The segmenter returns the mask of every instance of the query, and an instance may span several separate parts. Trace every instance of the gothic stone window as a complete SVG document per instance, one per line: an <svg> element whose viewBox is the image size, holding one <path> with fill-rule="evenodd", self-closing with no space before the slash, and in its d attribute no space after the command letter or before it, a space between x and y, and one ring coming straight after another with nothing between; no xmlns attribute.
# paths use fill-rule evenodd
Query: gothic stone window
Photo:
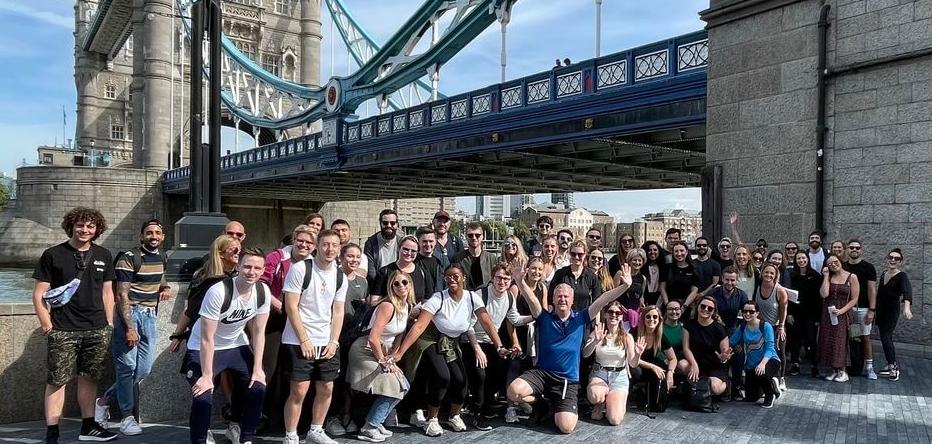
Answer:
<svg viewBox="0 0 932 444"><path fill-rule="evenodd" d="M105 86L105 97L108 99L115 99L116 97L116 88L114 84L110 82L107 82Z"/></svg>
<svg viewBox="0 0 932 444"><path fill-rule="evenodd" d="M112 140L124 140L125 136L125 128L121 120L117 119L112 119L111 122L110 135Z"/></svg>
<svg viewBox="0 0 932 444"><path fill-rule="evenodd" d="M263 69L271 73L276 76L281 76L281 58L279 55L264 53L262 56L261 64Z"/></svg>
<svg viewBox="0 0 932 444"><path fill-rule="evenodd" d="M231 39L237 48L251 59L256 60L257 53L257 49L255 44L251 42L240 40L233 40Z"/></svg>
<svg viewBox="0 0 932 444"><path fill-rule="evenodd" d="M280 14L287 15L291 15L291 0L275 0L275 12Z"/></svg>

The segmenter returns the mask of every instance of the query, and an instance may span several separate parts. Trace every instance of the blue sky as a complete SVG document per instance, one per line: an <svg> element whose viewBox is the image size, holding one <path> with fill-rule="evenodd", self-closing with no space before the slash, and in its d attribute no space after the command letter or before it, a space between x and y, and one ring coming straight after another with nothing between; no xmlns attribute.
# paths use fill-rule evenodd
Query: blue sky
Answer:
<svg viewBox="0 0 932 444"><path fill-rule="evenodd" d="M62 106L67 114L66 138L74 138L75 92L73 73L73 2L62 0L0 0L0 62L6 69L0 88L0 171L10 174L24 161L35 164L36 145L62 142ZM594 0L521 0L515 4L508 32L508 78L515 78L550 69L557 57L577 61L595 57L594 34L595 6ZM697 12L708 7L708 0L663 0L651 2L624 0L604 0L602 7L602 55L701 29L703 25ZM477 89L499 81L500 34L498 24L489 28L442 69L441 91L450 94ZM646 212L670 208L700 209L698 189L582 193L576 195L577 205L605 211L627 221ZM377 41L385 41L422 2L418 0L344 0L353 14ZM322 79L330 76L329 17L323 12ZM338 41L334 55L334 72L346 73L346 53ZM458 199L458 207L468 211L474 210L474 198ZM548 200L550 196L538 195L538 202Z"/></svg>

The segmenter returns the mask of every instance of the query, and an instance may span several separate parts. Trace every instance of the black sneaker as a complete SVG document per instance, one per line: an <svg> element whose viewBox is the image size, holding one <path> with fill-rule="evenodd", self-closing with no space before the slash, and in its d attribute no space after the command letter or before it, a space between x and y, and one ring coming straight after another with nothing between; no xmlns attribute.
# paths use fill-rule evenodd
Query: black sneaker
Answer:
<svg viewBox="0 0 932 444"><path fill-rule="evenodd" d="M900 378L900 371L898 367L895 366L890 369L890 372L888 378L891 381L898 381Z"/></svg>
<svg viewBox="0 0 932 444"><path fill-rule="evenodd" d="M816 379L823 379L824 376L819 371L818 367L814 366L813 367L811 371L811 376Z"/></svg>
<svg viewBox="0 0 932 444"><path fill-rule="evenodd" d="M82 431L78 438L79 441L99 441L99 442L115 440L118 436L118 435L103 428L99 424L95 423L91 429L87 431Z"/></svg>
<svg viewBox="0 0 932 444"><path fill-rule="evenodd" d="M764 402L761 406L766 409L769 409L773 407L775 403L775 396L772 394L766 394Z"/></svg>
<svg viewBox="0 0 932 444"><path fill-rule="evenodd" d="M799 363L793 363L790 368L788 372L788 374L792 376L796 376L800 374L800 368Z"/></svg>
<svg viewBox="0 0 932 444"><path fill-rule="evenodd" d="M493 429L492 425L484 418L480 416L474 416L471 421L471 425L475 428L482 431L488 431Z"/></svg>
<svg viewBox="0 0 932 444"><path fill-rule="evenodd" d="M51 436L53 435L47 435L47 436L45 440L45 444L59 444L59 436L57 435Z"/></svg>
<svg viewBox="0 0 932 444"><path fill-rule="evenodd" d="M731 396L732 400L737 401L744 401L745 399L745 395L744 390L739 387L733 390L732 391Z"/></svg>
<svg viewBox="0 0 932 444"><path fill-rule="evenodd" d="M771 388L773 395L766 395L769 397L780 398L781 392L779 385L779 379L776 377L771 377L770 382ZM765 398L765 405L766 403L766 396Z"/></svg>

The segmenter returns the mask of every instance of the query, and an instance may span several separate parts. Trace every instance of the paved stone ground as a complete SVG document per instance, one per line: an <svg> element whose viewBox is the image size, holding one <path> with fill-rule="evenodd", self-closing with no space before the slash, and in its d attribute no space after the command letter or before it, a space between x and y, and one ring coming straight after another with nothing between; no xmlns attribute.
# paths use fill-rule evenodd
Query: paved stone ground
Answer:
<svg viewBox="0 0 932 444"><path fill-rule="evenodd" d="M882 379L872 382L858 376L845 384L816 380L806 376L788 377L789 390L770 411L748 403L725 403L716 414L687 412L676 406L652 419L636 411L629 412L621 426L615 427L582 421L574 434L567 436L558 435L551 429L501 424L492 431L455 433L448 430L441 438L427 438L419 430L400 428L393 441L406 443L467 442L500 443L586 442L697 443L823 442L828 443L932 443L932 377L932 357L904 356L904 367L899 382ZM134 438L122 437L117 442L128 444L145 443L167 444L187 442L187 429L183 423L144 425L144 434ZM0 426L0 442L41 443L44 437L44 426L40 421ZM66 420L62 425L63 443L77 443L78 420ZM281 438L269 437L262 442L279 442ZM340 442L361 442L354 439L339 438ZM220 437L217 442L223 444L228 441Z"/></svg>

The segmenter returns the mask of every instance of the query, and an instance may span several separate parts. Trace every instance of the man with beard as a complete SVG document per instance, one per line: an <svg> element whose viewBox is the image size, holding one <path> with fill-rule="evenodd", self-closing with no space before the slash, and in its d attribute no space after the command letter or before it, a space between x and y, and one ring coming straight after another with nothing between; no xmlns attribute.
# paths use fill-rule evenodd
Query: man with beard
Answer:
<svg viewBox="0 0 932 444"><path fill-rule="evenodd" d="M569 251L570 245L573 243L574 235L572 231L564 228L557 232L558 250L557 256L555 261L557 268L562 268L570 264Z"/></svg>
<svg viewBox="0 0 932 444"><path fill-rule="evenodd" d="M602 245L602 233L598 228L592 227L587 231L586 236L587 249L591 251L591 250L596 249L601 249Z"/></svg>
<svg viewBox="0 0 932 444"><path fill-rule="evenodd" d="M812 231L809 236L809 249L808 254L810 261L810 265L812 269L821 274L822 270L823 264L828 255L828 251L822 247L822 234L818 231Z"/></svg>
<svg viewBox="0 0 932 444"><path fill-rule="evenodd" d="M452 258L465 249L465 247L461 239L457 236L450 234L449 230L452 224L448 213L444 210L440 210L435 213L432 224L435 234L436 249L435 247L432 254L437 260L442 270L446 270L451 263ZM440 278L442 282L442 273ZM445 286L436 288L445 288Z"/></svg>
<svg viewBox="0 0 932 444"><path fill-rule="evenodd" d="M669 264L673 263L672 253L674 245L681 241L682 231L676 228L669 228L665 234L665 248L660 252L662 263Z"/></svg>
<svg viewBox="0 0 932 444"><path fill-rule="evenodd" d="M397 213L392 209L383 209L379 214L380 231L374 234L368 238L364 245L364 253L367 259L368 265L367 275L369 288L376 288L377 283L376 279L379 269L397 260L398 246L401 237L397 235L398 221Z"/></svg>
<svg viewBox="0 0 932 444"><path fill-rule="evenodd" d="M443 274L444 270L441 266L439 261L434 254L437 249L437 236L435 231L430 227L422 227L417 230L416 235L419 247L418 255L416 261L421 269L427 274L432 274L434 281L434 291L441 291L444 289ZM433 295L427 295L428 298Z"/></svg>
<svg viewBox="0 0 932 444"><path fill-rule="evenodd" d="M467 250L460 252L457 256L453 258L453 264L459 264L466 272L466 290L473 291L490 282L492 276L491 271L494 266L497 262L496 256L486 251L482 247L482 243L484 235L482 226L478 223L474 222L470 222L467 226L466 232L467 236Z"/></svg>
<svg viewBox="0 0 932 444"><path fill-rule="evenodd" d="M352 231L348 222L343 219L336 219L331 224L331 229L337 232L340 238L340 242L341 248L350 244L352 240ZM366 278L368 273L368 261L366 255L361 255L358 264L355 268L355 273L362 278Z"/></svg>
<svg viewBox="0 0 932 444"><path fill-rule="evenodd" d="M876 312L877 276L875 267L863 258L863 249L860 240L855 238L848 241L848 262L843 263L843 269L857 275L860 289L857 306L852 310L852 323L849 328L850 333L852 337L860 336L863 349L864 364L863 365L862 374L869 379L876 380L877 376L873 368L872 349L870 338L874 316Z"/></svg>
<svg viewBox="0 0 932 444"><path fill-rule="evenodd" d="M700 296L708 295L719 282L722 272L721 265L716 261L711 259L711 251L708 239L704 237L698 237L695 242L695 246L697 253L697 258L692 262L698 273Z"/></svg>
<svg viewBox="0 0 932 444"><path fill-rule="evenodd" d="M143 224L140 231L141 247L120 253L117 257L115 268L117 286L115 293L116 312L111 349L114 364L116 381L95 404L95 418L106 420L110 400L115 396L122 415L120 430L126 436L142 434L136 413L138 384L149 375L155 357L157 308L160 301L167 300L171 295L171 289L164 280L165 262L159 249L164 241L164 235L161 223L156 219L152 219Z"/></svg>
<svg viewBox="0 0 932 444"><path fill-rule="evenodd" d="M538 233L536 238L530 239L525 246L526 252L529 256L541 256L542 246L543 240L549 236L550 236L554 225L553 219L549 216L544 215L539 217L536 221L536 225Z"/></svg>

